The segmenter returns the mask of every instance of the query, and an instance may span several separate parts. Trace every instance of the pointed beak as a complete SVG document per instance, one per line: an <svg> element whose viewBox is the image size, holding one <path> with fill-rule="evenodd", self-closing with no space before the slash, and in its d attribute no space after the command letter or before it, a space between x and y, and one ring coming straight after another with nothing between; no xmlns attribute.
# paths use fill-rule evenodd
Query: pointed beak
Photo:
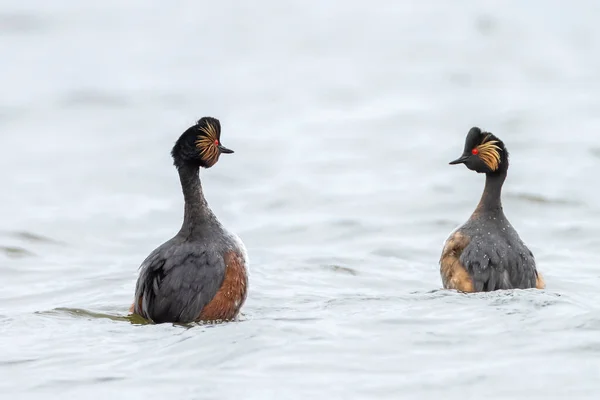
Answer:
<svg viewBox="0 0 600 400"><path fill-rule="evenodd" d="M235 152L234 151L225 147L221 145L219 145L218 148L219 149L221 153L227 154L231 154Z"/></svg>
<svg viewBox="0 0 600 400"><path fill-rule="evenodd" d="M455 160L450 162L449 164L452 165L460 164L466 162L466 161L469 157L469 155L464 155L459 158Z"/></svg>

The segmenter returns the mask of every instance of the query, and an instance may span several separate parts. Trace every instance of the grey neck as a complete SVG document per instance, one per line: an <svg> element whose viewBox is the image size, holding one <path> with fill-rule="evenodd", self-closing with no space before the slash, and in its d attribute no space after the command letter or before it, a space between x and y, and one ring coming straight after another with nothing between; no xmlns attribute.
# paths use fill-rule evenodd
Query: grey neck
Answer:
<svg viewBox="0 0 600 400"><path fill-rule="evenodd" d="M214 221L215 217L208 205L203 193L201 182L199 176L199 167L191 165L184 165L178 168L185 204L184 213L184 220L179 234L187 237L196 236L202 233L202 228L206 226L209 222Z"/></svg>
<svg viewBox="0 0 600 400"><path fill-rule="evenodd" d="M486 179L484 191L475 212L478 213L502 213L502 206L501 197L503 184L507 176L507 171L499 172L486 174Z"/></svg>

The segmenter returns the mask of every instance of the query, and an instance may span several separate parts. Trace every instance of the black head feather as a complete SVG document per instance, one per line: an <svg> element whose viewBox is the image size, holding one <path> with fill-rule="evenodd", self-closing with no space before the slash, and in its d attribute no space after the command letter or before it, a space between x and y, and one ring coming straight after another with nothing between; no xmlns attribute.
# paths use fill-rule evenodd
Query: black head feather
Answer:
<svg viewBox="0 0 600 400"><path fill-rule="evenodd" d="M188 128L179 138L176 142L171 152L174 161L174 165L178 168L187 165L209 168L216 164L219 158L222 153L233 153L233 151L223 147L220 140L221 134L221 125L218 119L210 117L203 117L194 125Z"/></svg>
<svg viewBox="0 0 600 400"><path fill-rule="evenodd" d="M509 164L509 154L502 140L490 132L486 132L477 127L472 127L466 136L463 154L456 160L449 164L458 164L463 163L466 167L479 173L486 173L488 174L506 172Z"/></svg>

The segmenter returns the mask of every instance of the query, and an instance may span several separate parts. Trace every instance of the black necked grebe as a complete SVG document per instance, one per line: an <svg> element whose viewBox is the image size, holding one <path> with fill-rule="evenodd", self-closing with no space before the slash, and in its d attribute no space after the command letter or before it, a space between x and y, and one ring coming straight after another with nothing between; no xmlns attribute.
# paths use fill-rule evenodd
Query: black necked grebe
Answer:
<svg viewBox="0 0 600 400"><path fill-rule="evenodd" d="M501 202L501 189L506 178L509 165L509 155L503 142L491 133L482 131L474 126L467 134L463 155L449 164L463 164L471 170L486 174L486 183L480 202L467 222L452 233L445 243L440 260L440 270L444 288L467 292L481 292L503 289L521 289L534 288L543 289L545 285L542 275L536 270L536 262L532 253L523 242L504 214Z"/></svg>
<svg viewBox="0 0 600 400"><path fill-rule="evenodd" d="M204 196L199 176L200 167L209 168L216 164L221 154L234 153L222 145L220 140L221 128L219 120L205 116L184 132L174 145L171 153L180 178L185 204L183 225L177 235L153 251L141 265L135 291L135 299L130 311L156 323L172 322L183 323L206 321L225 321L235 319L246 299L248 280L248 259L244 245L239 238L225 229L210 209Z"/></svg>

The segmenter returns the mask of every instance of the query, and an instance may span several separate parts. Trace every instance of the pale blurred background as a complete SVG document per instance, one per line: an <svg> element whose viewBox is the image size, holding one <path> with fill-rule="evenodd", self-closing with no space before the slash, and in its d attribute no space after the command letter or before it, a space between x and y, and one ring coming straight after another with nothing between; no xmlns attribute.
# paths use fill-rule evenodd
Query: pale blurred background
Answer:
<svg viewBox="0 0 600 400"><path fill-rule="evenodd" d="M165 399L394 399L597 399L600 392L600 192L598 174L600 156L600 4L596 1L308 1L207 2L109 1L98 2L2 0L0 4L0 393L2 399ZM169 154L172 144L187 127L206 114L222 120L222 142L237 152L201 174L208 201L223 224L243 238L251 258L251 289L241 322L212 327L135 326L121 319L131 302L138 266L148 253L179 230L183 209L179 182ZM545 291L519 291L467 296L441 290L437 261L448 232L467 219L479 199L485 177L447 163L461 154L466 133L475 124L502 137L512 155L504 196L505 213L536 256L549 288Z"/></svg>

